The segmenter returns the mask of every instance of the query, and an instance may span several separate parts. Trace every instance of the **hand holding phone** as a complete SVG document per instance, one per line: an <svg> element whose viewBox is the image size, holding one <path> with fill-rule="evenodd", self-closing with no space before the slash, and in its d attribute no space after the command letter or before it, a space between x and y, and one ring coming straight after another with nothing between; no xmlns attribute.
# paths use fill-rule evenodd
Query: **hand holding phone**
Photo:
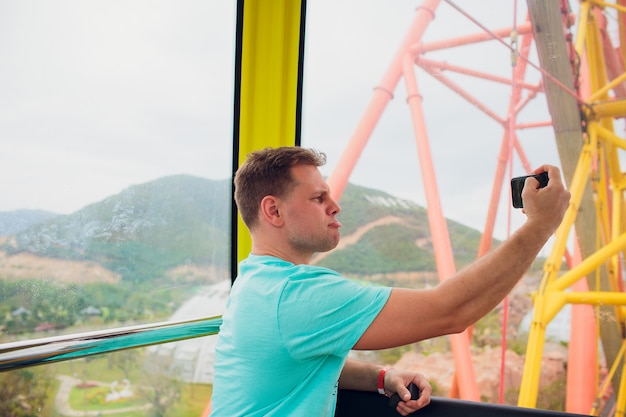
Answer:
<svg viewBox="0 0 626 417"><path fill-rule="evenodd" d="M411 400L415 400L419 398L420 393L419 389L415 384L411 382L407 388L409 391L411 395ZM402 401L403 401L397 393L395 393L390 397L389 402L389 406L392 407L397 407L398 403Z"/></svg>
<svg viewBox="0 0 626 417"><path fill-rule="evenodd" d="M523 203L521 195L523 189L525 184L526 178L531 177L535 178L539 183L539 188L544 188L548 183L548 172L541 172L543 173L511 178L512 203L514 208L523 208Z"/></svg>

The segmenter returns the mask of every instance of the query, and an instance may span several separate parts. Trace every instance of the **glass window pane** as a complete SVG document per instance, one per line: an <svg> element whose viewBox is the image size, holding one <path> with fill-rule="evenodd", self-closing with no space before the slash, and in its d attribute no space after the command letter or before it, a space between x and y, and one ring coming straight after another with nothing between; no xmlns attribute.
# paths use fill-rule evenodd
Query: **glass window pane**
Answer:
<svg viewBox="0 0 626 417"><path fill-rule="evenodd" d="M230 282L230 222L235 11L235 2L176 1L170 0L97 1L63 0L0 3L0 192L0 343L170 320L183 320L222 314ZM204 368L202 372L180 377L184 384L212 382L212 348L202 341L208 337L163 346L148 353L164 357L176 369ZM4 380L27 381L33 374L47 373L52 384L44 408L54 409L54 393L64 377L98 379L99 369L84 365L101 359L88 359L67 365L37 367L0 375ZM123 377L100 378L108 385L117 379L121 396ZM144 354L143 348L114 356ZM102 370L113 367L105 358ZM206 403L208 395L199 396Z"/></svg>
<svg viewBox="0 0 626 417"><path fill-rule="evenodd" d="M123 351L57 363L50 365L30 367L20 370L0 373L0 382L5 394L10 386L16 388L12 393L20 393L18 400L7 399L0 404L1 415L82 416L115 415L132 417L151 416L201 416L211 395L211 384L192 382L185 377L186 362L178 358L151 353L146 349L132 349Z"/></svg>

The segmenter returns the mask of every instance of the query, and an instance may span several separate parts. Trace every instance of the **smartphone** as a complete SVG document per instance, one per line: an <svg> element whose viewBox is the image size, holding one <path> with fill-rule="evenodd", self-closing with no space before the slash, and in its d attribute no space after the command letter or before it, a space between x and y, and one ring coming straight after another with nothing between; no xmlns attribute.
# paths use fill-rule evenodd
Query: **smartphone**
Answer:
<svg viewBox="0 0 626 417"><path fill-rule="evenodd" d="M407 388L409 391L411 395L411 400L413 400L418 399L420 394L419 389L415 384L411 382ZM396 393L395 393L390 397L389 402L389 406L392 407L397 407L398 403L402 400L398 394Z"/></svg>
<svg viewBox="0 0 626 417"><path fill-rule="evenodd" d="M523 190L526 178L530 177L534 177L539 183L539 188L547 187L548 181L548 172L543 172L539 174L537 174L511 178L512 202L514 208L523 208L523 203L521 195Z"/></svg>

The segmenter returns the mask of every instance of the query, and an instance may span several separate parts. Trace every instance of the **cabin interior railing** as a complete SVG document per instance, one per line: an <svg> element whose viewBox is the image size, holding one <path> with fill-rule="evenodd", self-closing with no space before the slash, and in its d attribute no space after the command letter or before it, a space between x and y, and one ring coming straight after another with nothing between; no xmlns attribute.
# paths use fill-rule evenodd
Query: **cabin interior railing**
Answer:
<svg viewBox="0 0 626 417"><path fill-rule="evenodd" d="M28 340L0 344L0 372L10 371L33 366L88 357L89 356L207 336L216 335L222 323L222 316L214 316L198 319L147 324ZM474 417L499 417L504 415L518 417L585 417L581 415L555 411L464 401L452 399L433 397L429 406L412 414L424 417L437 417L454 415ZM344 390L339 391L336 417L361 416L392 417L398 415L394 408L388 406L386 398L375 393Z"/></svg>
<svg viewBox="0 0 626 417"><path fill-rule="evenodd" d="M222 322L221 315L198 319L155 323L102 330L5 343L0 345L0 372L15 370L26 367L82 358L94 355L178 341L217 334Z"/></svg>

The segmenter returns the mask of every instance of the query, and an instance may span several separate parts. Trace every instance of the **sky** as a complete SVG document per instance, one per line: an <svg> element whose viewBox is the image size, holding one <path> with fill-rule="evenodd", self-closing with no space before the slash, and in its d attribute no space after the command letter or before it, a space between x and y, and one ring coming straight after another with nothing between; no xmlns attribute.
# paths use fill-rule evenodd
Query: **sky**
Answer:
<svg viewBox="0 0 626 417"><path fill-rule="evenodd" d="M235 2L219 0L56 0L0 1L0 212L27 208L67 214L138 184L169 175L188 174L213 179L228 179L231 169ZM421 1L345 0L308 1L302 144L328 153L328 163L321 171L330 175L415 16ZM503 128L420 69L416 70L444 216L480 230L484 227ZM402 79L360 158L349 181L425 205L424 187ZM478 47L457 48L425 57L511 77L510 49L494 41ZM482 24L492 29L520 24L526 16L526 2L511 0L462 0L459 5ZM423 43L480 32L480 28L442 0L422 38ZM551 127L518 133L532 165L559 164ZM511 88L461 76L457 82L504 118ZM504 189L495 234L500 239L524 219L520 211L511 211L511 224L508 220L508 189ZM546 121L550 117L542 94L518 116L523 121ZM512 168L513 176L526 174L517 159ZM528 79L537 82L541 74L529 68Z"/></svg>

